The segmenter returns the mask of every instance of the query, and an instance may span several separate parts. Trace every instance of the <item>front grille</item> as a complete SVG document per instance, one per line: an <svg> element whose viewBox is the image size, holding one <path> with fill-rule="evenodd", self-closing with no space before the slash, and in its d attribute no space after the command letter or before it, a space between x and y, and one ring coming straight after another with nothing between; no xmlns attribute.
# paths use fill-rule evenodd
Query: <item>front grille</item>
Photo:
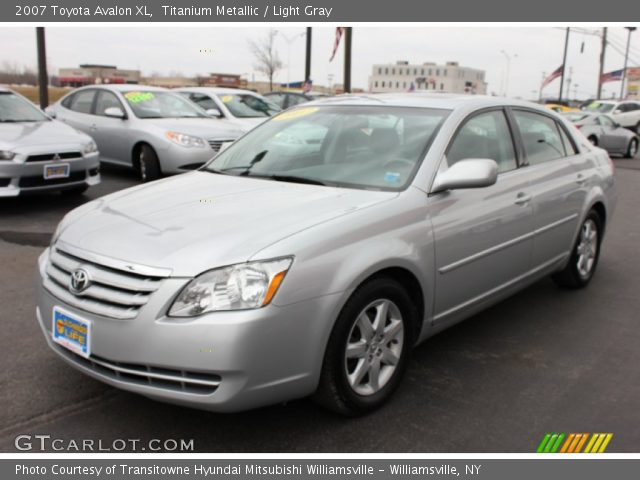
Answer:
<svg viewBox="0 0 640 480"><path fill-rule="evenodd" d="M84 181L86 177L86 172L82 170L69 173L69 177L65 178L45 179L42 175L21 177L19 181L19 187L24 188L40 187Z"/></svg>
<svg viewBox="0 0 640 480"><path fill-rule="evenodd" d="M46 268L46 277L44 281L44 287L54 296L65 303L81 310L102 316L122 320L132 319L137 316L139 309L147 303L151 295L160 285L161 277L151 277L125 272L84 260L56 248L52 248ZM69 291L72 271L81 268L88 273L90 280L90 287L78 294L74 294Z"/></svg>
<svg viewBox="0 0 640 480"><path fill-rule="evenodd" d="M55 153L41 154L28 156L25 162L35 162L50 161L55 159L57 154L57 159L64 160L82 157L82 153L78 151L74 152L69 152Z"/></svg>
<svg viewBox="0 0 640 480"><path fill-rule="evenodd" d="M220 151L223 145L224 144L233 142L233 140L209 140L208 142L210 146L216 153Z"/></svg>
<svg viewBox="0 0 640 480"><path fill-rule="evenodd" d="M181 392L206 395L214 393L217 389L221 381L221 376L214 374L154 367L155 366L116 362L92 355L88 359L56 345L58 351L74 362L92 370L101 375L111 379L136 385L147 386Z"/></svg>

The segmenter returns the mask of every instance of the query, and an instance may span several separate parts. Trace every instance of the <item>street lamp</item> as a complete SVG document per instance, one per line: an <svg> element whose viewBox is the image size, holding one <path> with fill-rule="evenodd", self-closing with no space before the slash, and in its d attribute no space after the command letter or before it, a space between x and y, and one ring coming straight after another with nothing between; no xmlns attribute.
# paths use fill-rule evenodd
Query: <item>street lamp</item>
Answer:
<svg viewBox="0 0 640 480"><path fill-rule="evenodd" d="M508 95L509 84L510 72L510 68L511 60L512 56L508 54L505 50L501 50L501 53L505 56L507 63L506 76L504 92L504 96L507 97ZM514 53L513 58L517 58L518 55Z"/></svg>
<svg viewBox="0 0 640 480"><path fill-rule="evenodd" d="M277 34L280 34L286 42L287 44L287 88L291 87L290 86L290 58L291 46L297 38L305 36L306 32L299 33L290 37L286 35L281 31L275 30Z"/></svg>
<svg viewBox="0 0 640 480"><path fill-rule="evenodd" d="M625 54L624 63L623 73L622 78L620 94L620 99L623 99L624 94L624 90L628 60L628 57L630 45L631 33L636 30L636 27L625 27L628 31L628 36Z"/></svg>

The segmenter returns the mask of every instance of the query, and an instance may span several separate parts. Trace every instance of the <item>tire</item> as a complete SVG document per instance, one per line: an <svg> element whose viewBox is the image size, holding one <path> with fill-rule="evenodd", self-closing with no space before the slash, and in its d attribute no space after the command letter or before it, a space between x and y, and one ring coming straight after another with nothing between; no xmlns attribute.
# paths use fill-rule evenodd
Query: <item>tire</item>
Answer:
<svg viewBox="0 0 640 480"><path fill-rule="evenodd" d="M627 150L625 154L625 158L633 158L637 155L638 151L638 140L637 138L633 138L629 143Z"/></svg>
<svg viewBox="0 0 640 480"><path fill-rule="evenodd" d="M85 193L89 187L88 185L84 185L80 186L67 189L61 190L60 192L62 196L66 197L70 197L79 196Z"/></svg>
<svg viewBox="0 0 640 480"><path fill-rule="evenodd" d="M635 127L635 133L640 136L640 122L638 122Z"/></svg>
<svg viewBox="0 0 640 480"><path fill-rule="evenodd" d="M586 287L593 277L596 269L599 257L603 230L603 224L599 215L595 210L591 210L581 225L579 233L573 248L569 262L563 270L553 275L552 279L561 287L574 289ZM590 232L595 232L595 238Z"/></svg>
<svg viewBox="0 0 640 480"><path fill-rule="evenodd" d="M411 350L415 342L418 322L418 312L410 297L400 283L388 277L375 277L359 287L344 306L331 333L325 353L319 385L313 397L314 401L329 410L347 416L358 416L377 409L385 403L397 388L406 368ZM375 321L386 311L385 323ZM352 358L347 358L347 345L351 345ZM387 338L381 340L377 335L386 331ZM376 330L377 325L382 325L382 330ZM379 372L374 377L372 372Z"/></svg>
<svg viewBox="0 0 640 480"><path fill-rule="evenodd" d="M598 140L596 136L592 135L588 137L589 142L593 145L596 146L598 146Z"/></svg>
<svg viewBox="0 0 640 480"><path fill-rule="evenodd" d="M159 179L162 175L161 169L157 155L153 148L148 145L144 144L137 150L136 165L140 180L144 183Z"/></svg>

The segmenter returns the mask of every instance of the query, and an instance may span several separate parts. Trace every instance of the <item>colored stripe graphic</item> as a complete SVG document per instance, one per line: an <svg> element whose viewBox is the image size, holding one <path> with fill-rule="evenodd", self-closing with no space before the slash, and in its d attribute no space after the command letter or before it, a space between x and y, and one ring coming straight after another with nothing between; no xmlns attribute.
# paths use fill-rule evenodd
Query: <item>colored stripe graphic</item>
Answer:
<svg viewBox="0 0 640 480"><path fill-rule="evenodd" d="M613 433L569 433L569 434L553 432L545 434L537 449L537 453L603 453L606 449L613 436Z"/></svg>

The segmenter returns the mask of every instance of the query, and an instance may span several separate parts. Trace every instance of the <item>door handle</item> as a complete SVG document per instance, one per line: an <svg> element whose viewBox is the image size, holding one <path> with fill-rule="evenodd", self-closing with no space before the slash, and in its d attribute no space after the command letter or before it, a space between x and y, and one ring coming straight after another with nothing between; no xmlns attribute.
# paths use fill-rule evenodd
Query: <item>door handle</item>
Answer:
<svg viewBox="0 0 640 480"><path fill-rule="evenodd" d="M531 195L526 194L522 192L517 195L515 202L516 205L525 205L530 202L532 198Z"/></svg>
<svg viewBox="0 0 640 480"><path fill-rule="evenodd" d="M578 174L577 178L576 179L576 183L581 186L582 185L586 182L586 178L581 174Z"/></svg>

